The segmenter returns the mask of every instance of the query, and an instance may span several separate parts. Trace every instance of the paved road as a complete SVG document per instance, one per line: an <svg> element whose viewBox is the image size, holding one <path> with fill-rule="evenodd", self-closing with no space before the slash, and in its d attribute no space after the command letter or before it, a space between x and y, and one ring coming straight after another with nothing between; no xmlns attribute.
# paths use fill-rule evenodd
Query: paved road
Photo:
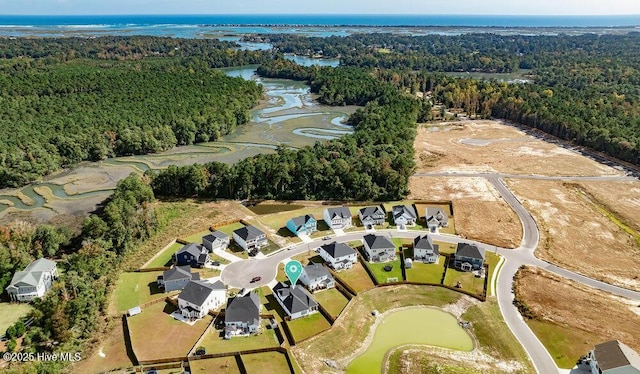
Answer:
<svg viewBox="0 0 640 374"><path fill-rule="evenodd" d="M572 181L626 181L637 180L637 178L632 176L553 176L531 175L524 175L500 173L485 173L441 172L435 172L431 173L417 173L413 176L424 177L471 177L491 179L494 178L524 179L541 180Z"/></svg>

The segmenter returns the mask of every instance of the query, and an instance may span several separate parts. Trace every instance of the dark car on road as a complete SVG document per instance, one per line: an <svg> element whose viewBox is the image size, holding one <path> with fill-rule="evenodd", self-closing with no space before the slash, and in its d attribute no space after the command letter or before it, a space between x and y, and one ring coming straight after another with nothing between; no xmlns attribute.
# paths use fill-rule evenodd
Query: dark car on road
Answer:
<svg viewBox="0 0 640 374"><path fill-rule="evenodd" d="M260 276L256 276L252 278L250 282L250 283L254 283L260 281L261 279L261 277Z"/></svg>

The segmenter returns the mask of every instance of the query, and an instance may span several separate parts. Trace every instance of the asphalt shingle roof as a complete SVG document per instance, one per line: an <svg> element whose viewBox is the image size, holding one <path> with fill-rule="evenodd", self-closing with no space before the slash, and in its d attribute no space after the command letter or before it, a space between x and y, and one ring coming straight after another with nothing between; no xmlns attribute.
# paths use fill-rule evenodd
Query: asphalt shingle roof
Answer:
<svg viewBox="0 0 640 374"><path fill-rule="evenodd" d="M32 286L37 287L44 273L52 271L56 266L56 262L43 258L41 258L32 262L22 271L15 272L9 287Z"/></svg>
<svg viewBox="0 0 640 374"><path fill-rule="evenodd" d="M266 235L266 234L255 226L251 225L252 226L247 226L234 230L234 233L238 235L241 238L246 241L254 240L260 236Z"/></svg>
<svg viewBox="0 0 640 374"><path fill-rule="evenodd" d="M321 248L326 252L333 258L338 258L348 256L356 253L355 250L344 243L338 243L334 242L332 243L323 245Z"/></svg>
<svg viewBox="0 0 640 374"><path fill-rule="evenodd" d="M209 241L210 242L214 242L216 239L225 240L229 239L229 237L226 233L219 231L214 231L209 234L204 236L203 235L203 240L205 239Z"/></svg>
<svg viewBox="0 0 640 374"><path fill-rule="evenodd" d="M414 221L417 217L415 210L412 206L408 205L396 205L398 206L394 206L393 205L392 212L394 219L396 219L403 216L407 218L408 219L414 219Z"/></svg>
<svg viewBox="0 0 640 374"><path fill-rule="evenodd" d="M182 253L187 252L197 259L203 252L204 248L200 245L195 243L189 243L183 247L179 250L178 250L177 254L181 254Z"/></svg>
<svg viewBox="0 0 640 374"><path fill-rule="evenodd" d="M458 243L456 252L456 256L459 256L484 260L485 258L485 249L477 246L465 243Z"/></svg>
<svg viewBox="0 0 640 374"><path fill-rule="evenodd" d="M360 209L360 213L363 219L368 218L376 218L373 216L381 214L384 216L385 214L384 210L379 206L375 206L371 207L367 207Z"/></svg>
<svg viewBox="0 0 640 374"><path fill-rule="evenodd" d="M281 300L281 301L291 314L293 314L316 307L318 304L312 297L304 287L299 286L292 288L288 285L280 282L273 288L274 296Z"/></svg>
<svg viewBox="0 0 640 374"><path fill-rule="evenodd" d="M336 207L334 208L327 208L328 214L329 212L329 217L333 219L333 218L338 217L345 219L343 218L351 218L352 216L351 212L350 212L349 208L345 207Z"/></svg>
<svg viewBox="0 0 640 374"><path fill-rule="evenodd" d="M222 282L218 281L213 284L201 281L190 281L184 288L180 294L178 298L196 305L202 306L204 302L209 296L213 292L216 290L225 290L226 288Z"/></svg>
<svg viewBox="0 0 640 374"><path fill-rule="evenodd" d="M312 216L314 215L302 215L304 216L300 216L292 218L291 220L295 226L297 228L298 228L304 225L312 219L316 219Z"/></svg>
<svg viewBox="0 0 640 374"><path fill-rule="evenodd" d="M594 349L595 357L601 370L608 370L622 367L630 365L637 370L640 371L640 355L625 344L616 340L596 345Z"/></svg>
<svg viewBox="0 0 640 374"><path fill-rule="evenodd" d="M308 275L309 279L316 279L324 277L328 277L331 278L331 274L329 272L323 265L317 263L313 263L308 265L302 270Z"/></svg>
<svg viewBox="0 0 640 374"><path fill-rule="evenodd" d="M380 249L395 248L395 245L390 241L388 237L384 236L380 236L373 234L367 234L363 238L370 249Z"/></svg>
<svg viewBox="0 0 640 374"><path fill-rule="evenodd" d="M251 292L244 296L237 296L234 298L229 298L225 312L225 322L242 322L247 323L250 325L257 325L259 322L259 312L260 300L258 294Z"/></svg>
<svg viewBox="0 0 640 374"><path fill-rule="evenodd" d="M163 272L163 279L165 282L168 281L188 278L192 280L200 280L200 273L190 273L190 266L177 266Z"/></svg>

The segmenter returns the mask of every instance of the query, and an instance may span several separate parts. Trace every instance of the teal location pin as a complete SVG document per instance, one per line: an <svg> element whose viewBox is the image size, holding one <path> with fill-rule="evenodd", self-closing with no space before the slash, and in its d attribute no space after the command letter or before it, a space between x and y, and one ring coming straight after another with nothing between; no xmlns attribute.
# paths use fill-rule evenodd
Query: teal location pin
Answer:
<svg viewBox="0 0 640 374"><path fill-rule="evenodd" d="M294 260L287 262L285 266L285 272L292 285L292 288L295 288L296 283L298 280L302 272L303 268L302 264L298 261Z"/></svg>

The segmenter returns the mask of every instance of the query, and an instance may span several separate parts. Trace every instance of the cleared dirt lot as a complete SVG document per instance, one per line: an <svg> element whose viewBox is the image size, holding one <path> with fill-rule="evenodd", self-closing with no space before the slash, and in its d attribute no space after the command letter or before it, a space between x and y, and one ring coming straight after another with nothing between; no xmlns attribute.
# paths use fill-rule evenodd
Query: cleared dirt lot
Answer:
<svg viewBox="0 0 640 374"><path fill-rule="evenodd" d="M534 267L528 267L525 271L519 271L515 285L518 296L528 307L535 318L528 323L559 364L565 362L564 367L571 365L582 355L586 354L596 344L614 339L618 339L637 351L640 351L640 306L636 303L582 285Z"/></svg>
<svg viewBox="0 0 640 374"><path fill-rule="evenodd" d="M558 175L568 176L585 175L620 175L621 172L610 167L603 165L557 145L538 139L517 128L495 121L486 120L484 121L469 121L427 125L420 128L414 144L416 150L417 170L430 172L443 171L472 171L497 172L519 174Z"/></svg>
<svg viewBox="0 0 640 374"><path fill-rule="evenodd" d="M507 184L533 216L540 229L541 239L535 255L560 266L609 283L640 290L640 249L635 238L623 229L602 211L598 209L599 202L583 192L581 185L556 181L543 181L509 180ZM599 194L606 194L611 187L603 188L608 182L597 187ZM621 207L623 211L628 211L620 205L613 205Z"/></svg>
<svg viewBox="0 0 640 374"><path fill-rule="evenodd" d="M501 198L499 194L487 180L483 178L441 177L414 177L410 179L409 185L411 193L409 199L439 200L444 201L449 200L453 202L456 231L463 237L507 248L514 248L519 245L522 235L522 229L520 221L515 213Z"/></svg>

